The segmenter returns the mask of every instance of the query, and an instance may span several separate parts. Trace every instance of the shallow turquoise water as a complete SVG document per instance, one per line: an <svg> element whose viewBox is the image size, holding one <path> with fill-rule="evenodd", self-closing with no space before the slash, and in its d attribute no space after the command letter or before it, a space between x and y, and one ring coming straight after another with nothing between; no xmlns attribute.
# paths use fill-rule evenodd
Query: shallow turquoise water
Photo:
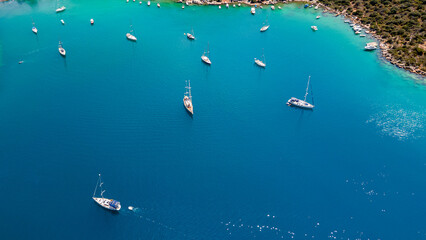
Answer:
<svg viewBox="0 0 426 240"><path fill-rule="evenodd" d="M426 110L425 80L406 73L382 61L377 53L363 52L362 48L370 39L357 38L342 19L325 15L319 20L314 20L318 12L295 5L285 6L283 10L258 9L254 17L247 8L188 7L182 10L179 4L162 2L161 8L126 1L62 1L68 10L55 15L56 1L40 1L31 4L10 2L0 4L0 157L2 165L0 169L0 232L3 239L207 239L349 239L425 239L426 142L425 138ZM112 214L97 206L91 199L98 173L102 173L107 191L105 196L120 199L124 209L118 214ZM292 96L303 97L308 75L312 76L315 111L303 111L287 107L284 102ZM191 119L181 105L186 78L191 80L195 115ZM205 66L199 59L209 43L212 67ZM253 57L259 57L265 52L267 67L264 71L253 64ZM132 43L124 39L131 23L139 42ZM56 45L60 39L68 53L65 59L59 56ZM198 40L190 42L183 34L192 28ZM258 31L267 17L271 29L262 34ZM30 31L33 18L39 31L37 36ZM310 28L314 23L320 30L313 33ZM129 205L137 207L136 213L126 209ZM94 17L94 27L88 23Z"/></svg>

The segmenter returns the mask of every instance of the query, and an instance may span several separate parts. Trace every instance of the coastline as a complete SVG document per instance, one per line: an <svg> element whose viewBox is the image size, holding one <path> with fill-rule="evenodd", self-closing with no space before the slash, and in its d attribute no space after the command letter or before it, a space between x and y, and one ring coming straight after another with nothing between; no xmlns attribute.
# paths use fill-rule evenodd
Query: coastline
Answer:
<svg viewBox="0 0 426 240"><path fill-rule="evenodd" d="M399 68L406 70L410 72L421 76L426 78L426 71L422 70L418 67L407 65L394 57L389 51L390 48L388 44L384 43L385 39L374 31L371 30L369 25L364 24L355 16L346 13L345 11L341 12L325 5L318 0L309 1L303 0L289 0L280 2L278 1L266 1L255 3L250 2L247 0L241 1L237 1L225 0L221 2L213 1L209 1L203 2L199 0L191 0L186 2L190 5L213 5L215 6L227 4L234 4L238 3L249 6L259 6L276 5L274 4L283 5L293 3L303 3L320 6L319 8L323 9L323 13L327 13L334 14L335 18L341 15L345 18L350 20L354 23L371 32L368 32L378 43L380 50L380 55L384 60L393 65ZM172 0L173 2L180 3L186 3L182 0Z"/></svg>

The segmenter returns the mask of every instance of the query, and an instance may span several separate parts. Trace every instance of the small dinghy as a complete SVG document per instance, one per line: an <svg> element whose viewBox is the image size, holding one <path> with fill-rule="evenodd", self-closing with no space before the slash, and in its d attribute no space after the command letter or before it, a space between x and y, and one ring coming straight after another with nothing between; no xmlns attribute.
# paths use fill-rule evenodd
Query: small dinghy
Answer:
<svg viewBox="0 0 426 240"><path fill-rule="evenodd" d="M94 24L94 19L90 19L91 26L92 25Z"/></svg>
<svg viewBox="0 0 426 240"><path fill-rule="evenodd" d="M32 32L36 34L38 33L38 31L36 27L34 25L32 28Z"/></svg>
<svg viewBox="0 0 426 240"><path fill-rule="evenodd" d="M289 106L293 106L305 109L313 109L314 107L314 105L307 102L306 103L306 98L308 94L310 79L310 75L308 81L306 91L304 98L304 100L301 100L294 97L292 97L287 101L287 105Z"/></svg>
<svg viewBox="0 0 426 240"><path fill-rule="evenodd" d="M66 10L66 8L67 7L63 6L61 7L57 9L56 8L56 13L62 12Z"/></svg>
<svg viewBox="0 0 426 240"><path fill-rule="evenodd" d="M273 4L271 7L272 10L275 10L275 6Z"/></svg>
<svg viewBox="0 0 426 240"><path fill-rule="evenodd" d="M317 17L316 15L316 19L320 19L320 18L319 14Z"/></svg>
<svg viewBox="0 0 426 240"><path fill-rule="evenodd" d="M65 25L65 23L63 19L59 20L61 21L62 25Z"/></svg>
<svg viewBox="0 0 426 240"><path fill-rule="evenodd" d="M101 179L101 174L99 174L99 176L92 199L101 206L106 209L113 211L118 211L121 209L121 205L120 202L113 199L110 199L104 198L103 194L105 191L106 190L102 190L102 187L103 183ZM98 185L100 187L101 193L101 197L95 197Z"/></svg>
<svg viewBox="0 0 426 240"><path fill-rule="evenodd" d="M318 30L317 26L311 26L311 28L313 31L317 31Z"/></svg>
<svg viewBox="0 0 426 240"><path fill-rule="evenodd" d="M255 13L256 12L254 7L252 7L251 10L251 14L254 15Z"/></svg>
<svg viewBox="0 0 426 240"><path fill-rule="evenodd" d="M160 8L160 3L157 3L157 7Z"/></svg>
<svg viewBox="0 0 426 240"><path fill-rule="evenodd" d="M59 43L58 50L61 56L65 57L66 56L66 52L62 45L61 41L59 41Z"/></svg>
<svg viewBox="0 0 426 240"><path fill-rule="evenodd" d="M149 0L147 3L147 6L150 6L151 4L151 2Z"/></svg>

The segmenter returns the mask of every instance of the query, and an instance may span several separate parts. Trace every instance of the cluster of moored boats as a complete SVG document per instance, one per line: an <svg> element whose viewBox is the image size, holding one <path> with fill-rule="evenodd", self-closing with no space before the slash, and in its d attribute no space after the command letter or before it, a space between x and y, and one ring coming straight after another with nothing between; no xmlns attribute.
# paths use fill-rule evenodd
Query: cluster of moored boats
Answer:
<svg viewBox="0 0 426 240"><path fill-rule="evenodd" d="M308 83L305 95L304 100L299 99L292 97L287 101L287 105L294 106L306 109L313 109L314 105L307 102L306 99L308 92L309 87L310 77L309 78ZM185 108L192 117L193 113L193 107L190 82L188 79L186 82L186 91L184 95L183 102ZM119 202L102 198L98 198L92 197L96 202L102 206L110 209L113 208L118 211L120 207ZM201 59L206 65L211 65L212 63L209 57L209 44L207 50L202 54ZM264 54L263 53L261 59L254 58L254 63L261 68L265 68L266 66ZM130 41L136 42L137 40L131 24L130 28L130 32L126 33L126 38ZM59 41L58 50L61 56L66 56L66 51L63 46L61 41ZM267 18L263 25L260 29L260 32L264 32L268 30L270 26L268 23ZM185 34L189 40L195 40L193 29L190 33L185 33ZM59 13L65 11L67 7L63 6L56 9L56 12ZM36 34L39 33L33 21L32 31ZM249 10L254 15L256 11L256 5ZM315 26L311 26L312 30L316 31L319 29ZM90 18L90 24L94 25L94 20ZM152 3L148 0L147 4L149 7ZM60 19L61 23L64 25L65 23L63 19ZM275 10L275 6L272 5L270 9ZM160 7L159 2L156 7ZM225 7L230 7L227 3ZM240 2L237 6L241 6ZM232 7L236 7L235 3ZM317 9L318 5L314 8ZM259 8L263 8L260 5ZM138 2L141 4L143 2ZM280 9L282 7L277 7ZM188 5L188 2L185 3ZM319 19L319 16L316 17Z"/></svg>

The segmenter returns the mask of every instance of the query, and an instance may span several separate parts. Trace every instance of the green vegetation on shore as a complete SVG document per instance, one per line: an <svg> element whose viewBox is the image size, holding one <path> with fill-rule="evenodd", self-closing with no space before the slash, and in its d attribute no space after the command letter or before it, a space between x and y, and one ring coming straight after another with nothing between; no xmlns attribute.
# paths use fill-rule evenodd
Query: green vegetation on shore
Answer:
<svg viewBox="0 0 426 240"><path fill-rule="evenodd" d="M385 43L387 50L392 56L395 62L410 69L416 68L421 70L426 71L426 12L426 0L319 0L324 5L347 15L356 17L362 24L370 27L370 30L375 31L377 35L382 36L382 43Z"/></svg>

